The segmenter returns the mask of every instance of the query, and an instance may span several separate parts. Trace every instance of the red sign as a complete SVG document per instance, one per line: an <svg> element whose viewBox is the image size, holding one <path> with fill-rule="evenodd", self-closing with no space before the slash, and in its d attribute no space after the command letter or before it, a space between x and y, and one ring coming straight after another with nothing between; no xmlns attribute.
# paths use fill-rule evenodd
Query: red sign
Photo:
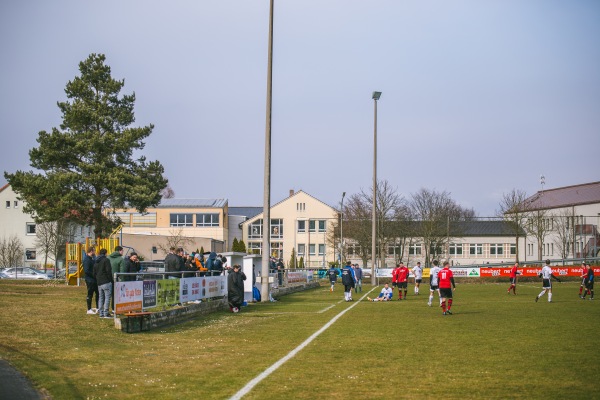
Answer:
<svg viewBox="0 0 600 400"><path fill-rule="evenodd" d="M553 274L558 277L581 277L583 270L581 266L577 267L555 267L551 267ZM507 268L480 268L480 276L484 278L489 277L509 277L512 266ZM525 267L523 268L518 268L521 277L537 277L541 272L542 267ZM593 267L594 273L595 275L600 274L600 267Z"/></svg>

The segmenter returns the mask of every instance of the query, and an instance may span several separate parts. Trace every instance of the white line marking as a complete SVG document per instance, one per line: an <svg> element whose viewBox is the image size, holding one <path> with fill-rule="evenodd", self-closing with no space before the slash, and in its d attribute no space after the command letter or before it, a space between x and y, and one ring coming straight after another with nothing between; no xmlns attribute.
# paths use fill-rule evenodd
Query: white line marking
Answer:
<svg viewBox="0 0 600 400"><path fill-rule="evenodd" d="M317 312L318 313L323 313L334 307L338 304L339 304L343 301L345 300L340 300L340 301L327 307L324 309Z"/></svg>
<svg viewBox="0 0 600 400"><path fill-rule="evenodd" d="M286 362L292 358L334 323L342 316L363 300L370 293L378 287L373 287L371 290L361 297L358 301L335 316L326 324L302 343L282 358L276 362L252 380L234 395L231 398L231 400L238 400L247 394L259 383L275 371Z"/></svg>

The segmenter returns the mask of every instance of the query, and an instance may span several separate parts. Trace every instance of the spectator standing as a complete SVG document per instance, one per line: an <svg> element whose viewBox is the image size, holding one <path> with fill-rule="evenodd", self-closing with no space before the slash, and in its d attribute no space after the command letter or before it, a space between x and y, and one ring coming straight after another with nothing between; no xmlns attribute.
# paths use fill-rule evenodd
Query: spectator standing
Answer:
<svg viewBox="0 0 600 400"><path fill-rule="evenodd" d="M282 286L283 284L283 276L285 267L282 258L280 258L277 263L276 265L277 269L278 281L279 286Z"/></svg>
<svg viewBox="0 0 600 400"><path fill-rule="evenodd" d="M512 268L510 272L510 286L507 291L507 295L508 293L509 295L512 288L514 295L516 295L516 289L517 277L520 273L517 269L520 263L516 262Z"/></svg>
<svg viewBox="0 0 600 400"><path fill-rule="evenodd" d="M244 282L246 279L245 273L241 272L241 268L239 264L235 264L233 267L233 271L229 273L227 278L228 282L228 301L231 311L235 313L239 312L244 300Z"/></svg>
<svg viewBox="0 0 600 400"><path fill-rule="evenodd" d="M113 287L113 280L112 267L110 261L106 256L107 250L103 248L99 251L99 255L96 259L94 265L94 277L95 277L99 292L99 314L100 318L112 318L109 312L109 307L112 295Z"/></svg>
<svg viewBox="0 0 600 400"><path fill-rule="evenodd" d="M333 292L334 290L335 283L337 282L338 272L336 268L332 265L329 270L327 274L331 285L330 290L330 292Z"/></svg>
<svg viewBox="0 0 600 400"><path fill-rule="evenodd" d="M176 254L178 262L178 266L177 271L179 271L181 272L186 270L186 266L185 265L186 259L185 252L183 248L178 248L177 250L177 254Z"/></svg>
<svg viewBox="0 0 600 400"><path fill-rule="evenodd" d="M416 266L412 269L413 274L415 278L415 282L414 293L415 295L419 295L419 291L420 285L422 281L422 276L423 270L420 262L417 262Z"/></svg>
<svg viewBox="0 0 600 400"><path fill-rule="evenodd" d="M354 275L354 271L351 265L350 261L348 261L342 270L342 282L344 285L344 293L346 301L353 301L352 296L351 298L352 289L355 287L356 279Z"/></svg>
<svg viewBox="0 0 600 400"><path fill-rule="evenodd" d="M542 269L540 275L543 281L543 289L541 293L535 297L535 301L538 302L539 298L541 298L544 294L548 293L548 302L552 302L552 288L551 279L554 279L560 282L560 279L553 275L550 265L550 261L549 259L545 261L545 265Z"/></svg>
<svg viewBox="0 0 600 400"><path fill-rule="evenodd" d="M456 289L452 271L449 268L449 262L445 261L443 264L443 269L438 273L439 289L440 296L441 300L441 306L443 311L443 315L452 315L451 308L453 302L453 298L452 291Z"/></svg>
<svg viewBox="0 0 600 400"><path fill-rule="evenodd" d="M223 265L226 260L224 261L222 255L220 254L215 257L215 258L212 265L212 276L218 276L222 275L224 269Z"/></svg>
<svg viewBox="0 0 600 400"><path fill-rule="evenodd" d="M360 264L354 264L354 269L356 280L355 293L363 292L362 291L362 276L363 278L362 268L358 265Z"/></svg>
<svg viewBox="0 0 600 400"><path fill-rule="evenodd" d="M141 270L141 266L139 260L137 252L133 252L127 257L125 257L125 269L120 272L131 273L137 273ZM124 275L124 281L135 281L138 277L135 275Z"/></svg>
<svg viewBox="0 0 600 400"><path fill-rule="evenodd" d="M89 247L83 259L84 277L87 289L87 295L86 299L87 305L87 314L95 314L98 312L99 302L99 293L98 288L94 274L95 252L94 247ZM95 300L96 308L92 310L92 302L94 293L95 295Z"/></svg>
<svg viewBox="0 0 600 400"><path fill-rule="evenodd" d="M583 296L580 297L584 300L585 300L586 294L590 292L590 300L594 300L594 289L593 291L594 283L594 272L592 266L586 263L587 271L585 282L585 288L583 292Z"/></svg>
<svg viewBox="0 0 600 400"><path fill-rule="evenodd" d="M435 260L432 262L433 266L430 270L430 291L429 295L428 306L431 306L434 297L434 293L437 292L441 307L441 297L440 293L439 288L438 274L440 270L438 261Z"/></svg>
<svg viewBox="0 0 600 400"><path fill-rule="evenodd" d="M179 261L177 256L175 247L170 247L170 251L166 256L164 260L165 264L165 272L175 272L179 270ZM174 278L174 276L169 276L170 278Z"/></svg>
<svg viewBox="0 0 600 400"><path fill-rule="evenodd" d="M114 250L108 257L110 263L113 276L115 274L125 270L125 262L123 256L122 257L123 251L123 247L117 245ZM114 310L114 290L115 292L114 284L114 280L113 282L111 304L111 310Z"/></svg>

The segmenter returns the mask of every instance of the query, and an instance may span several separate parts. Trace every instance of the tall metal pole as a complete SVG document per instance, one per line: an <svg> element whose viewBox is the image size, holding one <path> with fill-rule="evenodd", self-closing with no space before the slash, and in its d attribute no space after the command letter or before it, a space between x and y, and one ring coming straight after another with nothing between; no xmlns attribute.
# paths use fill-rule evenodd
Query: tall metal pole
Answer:
<svg viewBox="0 0 600 400"><path fill-rule="evenodd" d="M271 180L271 121L272 99L272 74L273 52L273 30L274 0L270 0L269 28L268 51L267 93L266 114L265 145L264 185L263 210L263 225L262 258L261 281L261 301L268 302L270 298L269 293L270 228L270 202Z"/></svg>
<svg viewBox="0 0 600 400"><path fill-rule="evenodd" d="M341 207L340 226L340 268L344 260L343 251L343 225L344 209L343 211L344 198L347 192L343 192L341 203Z"/></svg>
<svg viewBox="0 0 600 400"><path fill-rule="evenodd" d="M373 170L373 184L372 219L372 255L371 278L371 284L375 285L376 248L376 209L377 177L377 102L382 92L373 92L374 108L374 147Z"/></svg>

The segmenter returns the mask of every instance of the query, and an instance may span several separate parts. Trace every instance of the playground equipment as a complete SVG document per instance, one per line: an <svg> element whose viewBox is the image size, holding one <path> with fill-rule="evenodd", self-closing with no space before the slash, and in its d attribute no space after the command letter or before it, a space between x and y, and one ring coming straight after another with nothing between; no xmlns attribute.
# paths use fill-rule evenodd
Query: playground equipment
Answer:
<svg viewBox="0 0 600 400"><path fill-rule="evenodd" d="M83 265L82 262L87 249L93 246L97 253L100 249L105 248L108 254L112 253L116 247L120 245L120 241L117 233L121 230L122 226L118 226L111 234L108 238L98 238L94 239L87 237L85 243L66 243L66 281L68 285L79 285L79 280L84 277Z"/></svg>

